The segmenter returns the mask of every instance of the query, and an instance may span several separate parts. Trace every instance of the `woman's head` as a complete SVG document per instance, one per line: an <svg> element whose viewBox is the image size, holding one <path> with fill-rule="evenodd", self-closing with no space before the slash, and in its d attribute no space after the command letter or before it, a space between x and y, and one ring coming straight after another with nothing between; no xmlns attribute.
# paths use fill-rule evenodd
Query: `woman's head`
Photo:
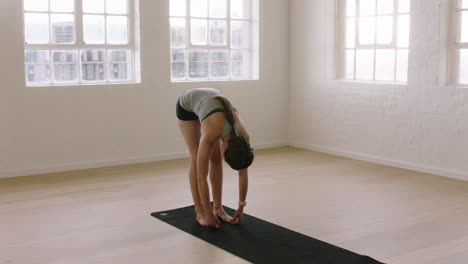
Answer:
<svg viewBox="0 0 468 264"><path fill-rule="evenodd" d="M233 136L228 142L227 147L224 153L224 157L225 161L229 164L231 168L235 170L239 170L247 168L252 164L254 157L253 150L248 142L241 136Z"/></svg>

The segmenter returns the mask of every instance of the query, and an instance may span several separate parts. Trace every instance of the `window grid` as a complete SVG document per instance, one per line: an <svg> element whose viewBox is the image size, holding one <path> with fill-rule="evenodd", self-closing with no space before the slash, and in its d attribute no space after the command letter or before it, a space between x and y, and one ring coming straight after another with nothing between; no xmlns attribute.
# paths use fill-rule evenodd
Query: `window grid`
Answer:
<svg viewBox="0 0 468 264"><path fill-rule="evenodd" d="M73 12L59 11L52 11L51 4L51 0L48 0L47 3L48 6L47 11L29 10L25 10L27 9L23 8L24 15L33 14L47 14L48 18L48 24L49 32L48 36L49 38L48 43L51 44L53 43L52 36L52 32L51 27L52 29L52 23L51 19L52 15L73 15L74 17L74 29L75 27L74 35L74 39L76 42L76 18L74 15L75 10L76 12L76 7ZM23 28L23 32L26 32L27 28L26 29L26 24L25 22ZM25 43L27 46L27 42L25 38ZM55 45L59 45L61 44L55 43ZM37 46L41 45L39 44L40 45L35 45Z"/></svg>
<svg viewBox="0 0 468 264"><path fill-rule="evenodd" d="M373 0L374 6L371 14L365 14L361 16L361 0L340 0L338 13L340 27L338 30L338 42L337 78L340 79L358 81L375 81L396 82L406 82L407 75L404 80L398 77L398 70L399 64L398 55L402 52L409 52L409 47L405 45L399 45L398 40L399 18L410 15L409 10L407 12L400 10L399 0L394 0L392 12L378 14L380 0ZM377 50L383 51L388 50L393 50L393 63L392 80L379 80L376 75L377 73ZM358 78L357 73L358 51L366 51L372 50L372 78ZM378 19L384 17L392 17L392 40L386 44L378 44ZM374 44L362 44L360 41L360 24L363 19L373 19L375 29L373 33L373 40ZM347 62L346 55L348 51L353 51L352 62L352 76L350 79L346 72ZM347 28L349 19L353 24L353 43L350 48L347 44L347 34L349 33ZM347 14L347 4L354 4L354 14L351 15ZM406 59L406 68L407 66L407 57Z"/></svg>
<svg viewBox="0 0 468 264"><path fill-rule="evenodd" d="M87 13L83 11L83 0L73 0L73 4L74 8L73 12L52 12L51 1L53 0L48 0L48 11L28 11L23 7L24 14L31 13L49 14L49 44L36 44L28 43L25 38L25 52L32 51L48 51L48 63L43 63L49 65L49 77L48 81L42 82L28 82L26 77L26 82L27 86L73 85L94 84L104 84L135 83L135 57L134 59L135 46L133 30L134 30L133 7L134 0L126 0L127 13L123 14L107 13L107 0L103 0L104 8L104 13ZM68 44L52 43L52 27L51 14L72 14L74 17L74 28L73 33L75 42ZM67 63L54 62L53 54L57 51L70 51L78 53L77 63L77 81L59 81L55 80L55 69L56 65L67 64ZM84 38L83 15L100 15L104 16L104 36L105 40L103 44L85 44ZM104 80L85 80L83 77L83 65L97 63L95 62L84 62L82 59L82 52L100 50L104 51L103 61L102 61L104 73ZM127 17L127 44L109 44L107 40L107 16L123 16ZM112 79L109 69L109 65L112 61L108 57L108 53L117 50L127 52L127 69L126 74L127 78L121 79ZM33 63L25 61L25 67ZM26 32L26 23L24 23L24 32ZM28 74L27 68L25 73Z"/></svg>
<svg viewBox="0 0 468 264"><path fill-rule="evenodd" d="M450 85L461 85L465 86L468 85L468 72L467 74L468 66L468 38L463 34L468 34L468 29L466 25L467 22L463 23L463 14L466 15L466 19L468 20L468 7L467 0L452 0L450 3L450 12L452 19L451 18L450 35L448 51L447 83ZM466 53L466 61L462 61L462 53ZM465 37L464 41L461 39Z"/></svg>
<svg viewBox="0 0 468 264"><path fill-rule="evenodd" d="M226 16L223 18L215 18L210 16L210 2L213 0L207 0L207 16L191 16L191 0L184 0L185 4L185 16L170 15L170 19L185 19L185 33L184 35L185 43L183 47L173 47L171 42L171 81L177 82L209 81L219 81L242 80L246 80L251 78L252 52L252 1L248 1L249 6L248 11L247 18L231 18L231 0L226 0ZM189 57L190 51L199 51L208 53L208 73L206 78L190 78L189 65L190 64ZM249 39L248 47L241 47L239 48L231 47L231 24L236 21L248 23ZM228 51L228 56L227 77L223 78L211 77L212 67L210 55L212 51ZM210 20L221 20L226 21L226 45L210 45ZM207 26L207 30L206 45L193 45L191 39L192 35L191 28L191 21L194 19L201 19L206 20ZM244 63L244 55L248 54L247 66L244 65L243 70L247 73L243 73L243 77L237 78L232 76L232 62L233 51L241 52L243 54L242 58ZM185 76L181 78L174 77L173 67L174 61L173 51L183 51L184 53Z"/></svg>

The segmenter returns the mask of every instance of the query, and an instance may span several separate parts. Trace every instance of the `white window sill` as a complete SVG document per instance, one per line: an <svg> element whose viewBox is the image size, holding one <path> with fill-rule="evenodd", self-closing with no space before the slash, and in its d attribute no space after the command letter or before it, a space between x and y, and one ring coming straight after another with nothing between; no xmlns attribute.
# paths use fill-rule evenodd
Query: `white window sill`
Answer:
<svg viewBox="0 0 468 264"><path fill-rule="evenodd" d="M368 86L384 86L403 87L407 87L408 85L407 83L397 82L393 82L375 81L355 80L342 80L338 79L336 80L332 80L330 81L334 83L345 84L351 84L349 85L356 84L360 84Z"/></svg>
<svg viewBox="0 0 468 264"><path fill-rule="evenodd" d="M46 84L26 84L26 87L30 88L39 87L70 87L89 86L105 86L124 85L134 85L141 84L141 82L132 81L130 82L113 82L93 83L74 83Z"/></svg>
<svg viewBox="0 0 468 264"><path fill-rule="evenodd" d="M464 89L468 89L468 84L453 84L441 83L443 84L439 84L439 87L447 89L447 88Z"/></svg>
<svg viewBox="0 0 468 264"><path fill-rule="evenodd" d="M257 81L260 79L237 79L219 80L210 80L206 79L208 80L171 80L171 83L198 83L215 82L220 82L224 83L229 82L240 82L253 81Z"/></svg>

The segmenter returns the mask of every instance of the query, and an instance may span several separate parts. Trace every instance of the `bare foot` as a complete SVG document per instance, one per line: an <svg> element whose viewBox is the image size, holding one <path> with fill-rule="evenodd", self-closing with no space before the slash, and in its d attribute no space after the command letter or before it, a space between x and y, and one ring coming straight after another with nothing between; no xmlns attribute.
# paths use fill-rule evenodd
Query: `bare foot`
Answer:
<svg viewBox="0 0 468 264"><path fill-rule="evenodd" d="M195 206L196 220L200 225L202 225L201 222L203 221L204 215L203 211L199 209L196 207Z"/></svg>
<svg viewBox="0 0 468 264"><path fill-rule="evenodd" d="M203 226L205 226L203 222L204 222L203 215L201 214L196 214L196 219L197 223Z"/></svg>
<svg viewBox="0 0 468 264"><path fill-rule="evenodd" d="M218 217L223 221L229 223L231 222L232 218L232 217L227 214L222 207L221 208L217 208L213 210L214 214Z"/></svg>
<svg viewBox="0 0 468 264"><path fill-rule="evenodd" d="M220 224L216 218L214 216L210 218L202 214L197 214L196 220L198 224L202 225L200 226L209 227L216 228L216 229L220 227L219 224Z"/></svg>

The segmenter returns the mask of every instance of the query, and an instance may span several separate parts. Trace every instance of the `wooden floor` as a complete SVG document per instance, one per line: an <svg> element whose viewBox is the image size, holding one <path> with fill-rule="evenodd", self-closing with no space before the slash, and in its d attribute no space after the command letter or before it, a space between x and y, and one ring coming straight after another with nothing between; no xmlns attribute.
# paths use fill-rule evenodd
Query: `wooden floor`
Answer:
<svg viewBox="0 0 468 264"><path fill-rule="evenodd" d="M455 180L292 148L256 151L256 160L250 171L250 186L247 213L358 253L368 255L386 263L468 264L468 182ZM159 221L150 216L151 212L191 205L187 175L188 159L162 162L0 180L0 263L49 264L64 263L68 264L83 263L247 263L241 259ZM234 172L225 167L224 203L233 208L237 201L237 179Z"/></svg>

